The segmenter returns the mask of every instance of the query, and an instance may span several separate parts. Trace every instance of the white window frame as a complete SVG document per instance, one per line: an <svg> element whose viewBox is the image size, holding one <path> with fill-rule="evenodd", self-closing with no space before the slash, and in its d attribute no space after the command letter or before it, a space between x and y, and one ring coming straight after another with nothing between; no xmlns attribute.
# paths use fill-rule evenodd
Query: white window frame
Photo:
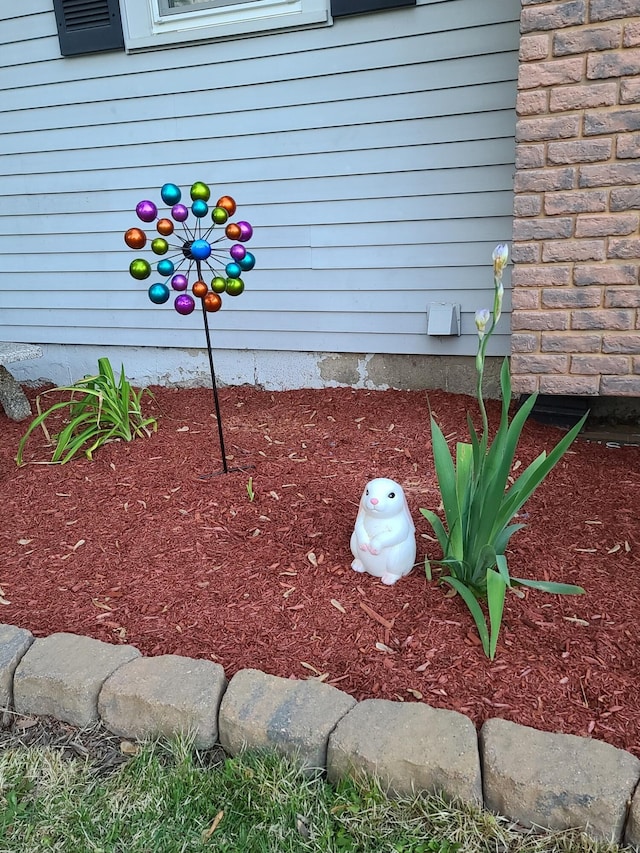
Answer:
<svg viewBox="0 0 640 853"><path fill-rule="evenodd" d="M186 42L205 41L238 37L276 30L328 25L332 22L329 13L329 0L239 0L211 8L184 7L182 11L174 11L169 15L161 15L159 0L120 0L126 51L130 52L168 47Z"/></svg>

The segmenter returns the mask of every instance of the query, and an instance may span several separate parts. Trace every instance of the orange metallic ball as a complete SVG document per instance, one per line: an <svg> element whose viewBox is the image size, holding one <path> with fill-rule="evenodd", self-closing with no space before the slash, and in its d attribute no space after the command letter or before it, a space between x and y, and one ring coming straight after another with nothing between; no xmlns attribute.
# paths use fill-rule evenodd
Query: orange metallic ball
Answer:
<svg viewBox="0 0 640 853"><path fill-rule="evenodd" d="M199 298L202 298L206 296L208 292L208 288L206 283L202 280L198 280L193 284L192 289L193 295Z"/></svg>
<svg viewBox="0 0 640 853"><path fill-rule="evenodd" d="M235 212L237 208L235 200L229 196L222 196L218 201L216 206L225 209L228 213L231 217Z"/></svg>
<svg viewBox="0 0 640 853"><path fill-rule="evenodd" d="M222 300L219 294L212 292L208 292L204 298L204 306L205 310L209 312L213 312L217 311L221 308L222 304Z"/></svg>
<svg viewBox="0 0 640 853"><path fill-rule="evenodd" d="M226 236L232 240L238 240L242 233L241 229L237 223L231 223L226 226L225 231Z"/></svg>
<svg viewBox="0 0 640 853"><path fill-rule="evenodd" d="M134 249L142 249L146 243L146 236L144 231L138 228L131 228L124 235L125 242L128 247Z"/></svg>
<svg viewBox="0 0 640 853"><path fill-rule="evenodd" d="M159 220L158 221L156 226L158 232L163 236L167 236L172 234L174 230L174 225L172 221L168 219L164 218Z"/></svg>

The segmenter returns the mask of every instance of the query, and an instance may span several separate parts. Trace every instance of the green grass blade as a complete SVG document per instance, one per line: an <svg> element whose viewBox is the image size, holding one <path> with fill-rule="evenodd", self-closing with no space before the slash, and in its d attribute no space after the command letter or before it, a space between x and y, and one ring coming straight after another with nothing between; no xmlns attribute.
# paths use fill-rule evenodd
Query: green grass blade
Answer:
<svg viewBox="0 0 640 853"><path fill-rule="evenodd" d="M490 644L488 631L485 616L479 603L471 591L463 583L452 577L447 577L442 580L448 584L458 592L469 610L475 622L482 644L485 655L490 657Z"/></svg>
<svg viewBox="0 0 640 853"><path fill-rule="evenodd" d="M432 447L436 472L442 498L449 535L449 544L448 549L453 556L460 557L462 548L462 536L459 522L455 468L451 453L443 434L432 415L431 421Z"/></svg>
<svg viewBox="0 0 640 853"><path fill-rule="evenodd" d="M449 536L440 518L433 511L425 509L420 509L421 514L425 517L430 524L445 556L447 552L449 543Z"/></svg>
<svg viewBox="0 0 640 853"><path fill-rule="evenodd" d="M540 581L518 578L512 578L512 583L532 588L553 594L570 595L576 595L585 594L585 590L581 587L576 585L554 582Z"/></svg>
<svg viewBox="0 0 640 853"><path fill-rule="evenodd" d="M486 576L487 600L490 628L489 657L492 661L495 656L498 638L502 620L506 590L506 584L502 573L489 569Z"/></svg>

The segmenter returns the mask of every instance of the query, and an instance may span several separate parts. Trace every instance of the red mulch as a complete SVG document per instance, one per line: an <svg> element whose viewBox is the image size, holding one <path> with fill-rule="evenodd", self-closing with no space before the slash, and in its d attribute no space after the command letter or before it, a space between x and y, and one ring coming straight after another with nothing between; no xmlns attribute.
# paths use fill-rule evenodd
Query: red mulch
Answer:
<svg viewBox="0 0 640 853"><path fill-rule="evenodd" d="M523 510L528 527L513 537L508 556L512 575L579 583L587 589L583 597L563 597L527 590L524 599L508 594L496 661L484 658L471 617L459 598L445 597L446 587L426 580L421 560L439 553L419 507L439 507L430 446L427 393L338 389L267 392L244 387L220 389L228 465L252 468L209 477L221 467L211 390L158 389L146 409L159 415L159 431L147 440L109 444L88 461L82 457L63 466L15 465L16 445L26 428L0 415L0 472L3 513L0 583L4 596L0 619L41 636L62 630L114 643L131 643L147 655L171 653L219 661L229 677L240 668L254 667L286 678L319 677L356 697L425 702L465 713L478 725L490 717L501 717L541 729L595 737L640 756L640 576L637 521L640 510L640 448L577 441ZM402 482L417 526L419 566L392 588L350 570L349 540L364 483L376 475ZM465 411L477 412L474 398L434 391L428 397L446 437L466 439ZM557 442L561 431L529 421L517 454L522 466ZM44 437L38 432L27 447L27 460L47 459ZM490 419L496 421L497 403L489 403ZM250 501L247 486L251 476L256 497Z"/></svg>

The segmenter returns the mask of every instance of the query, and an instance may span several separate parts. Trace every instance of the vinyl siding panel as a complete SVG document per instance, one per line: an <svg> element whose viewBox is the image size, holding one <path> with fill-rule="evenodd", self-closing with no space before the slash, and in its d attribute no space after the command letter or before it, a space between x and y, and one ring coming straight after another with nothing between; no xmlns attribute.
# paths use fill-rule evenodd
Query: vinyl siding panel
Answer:
<svg viewBox="0 0 640 853"><path fill-rule="evenodd" d="M428 303L451 300L462 304L462 337L445 341L447 355L475 353L474 311L491 303L490 257L493 246L511 235L519 0L440 0L405 9L337 20L333 26L134 54L110 53L61 59L53 12L46 0L27 0L18 13L0 12L3 66L0 70L0 184L5 201L0 212L0 339L50 343L198 347L204 344L200 312L183 319L168 306L154 307L146 297L147 283L130 278L127 266L138 255L154 260L150 250L135 254L124 245L123 231L139 223L133 208L142 197L160 203L159 186L170 180L186 190L197 179L211 184L213 194L232 194L239 204L237 217L251 221L256 231L250 247L258 259L241 298L227 297L211 324L215 347L296 351L442 353L443 341L426 336ZM491 350L501 354L509 352L509 299Z"/></svg>

